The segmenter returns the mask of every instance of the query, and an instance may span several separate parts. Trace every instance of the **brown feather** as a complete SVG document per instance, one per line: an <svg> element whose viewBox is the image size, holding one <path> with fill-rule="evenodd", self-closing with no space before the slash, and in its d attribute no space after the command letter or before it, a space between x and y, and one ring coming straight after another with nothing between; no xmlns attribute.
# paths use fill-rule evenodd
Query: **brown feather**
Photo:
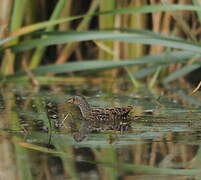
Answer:
<svg viewBox="0 0 201 180"><path fill-rule="evenodd" d="M110 129L113 130L122 130L122 128L124 129L128 127L130 123L129 113L133 108L132 106L124 107L104 108L100 108L90 107L84 97L82 97L76 96L72 102L74 102L74 104L77 104L81 110L82 113L84 118L89 122L89 125L92 129L97 130L99 129L104 130ZM87 108L84 107L86 106ZM86 111L87 109L87 113Z"/></svg>

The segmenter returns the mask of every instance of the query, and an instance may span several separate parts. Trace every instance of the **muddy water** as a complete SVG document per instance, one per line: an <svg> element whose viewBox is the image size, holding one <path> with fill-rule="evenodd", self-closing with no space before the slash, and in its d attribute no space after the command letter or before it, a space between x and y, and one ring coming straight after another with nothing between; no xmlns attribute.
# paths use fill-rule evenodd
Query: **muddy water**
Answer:
<svg viewBox="0 0 201 180"><path fill-rule="evenodd" d="M34 89L31 87L9 87L1 89L0 106L0 179L140 179L144 180L151 179L199 179L201 175L200 164L201 166L201 115L199 95L193 96L188 96L188 91L184 90L166 90L165 94L161 95L162 90L158 91L139 90L135 92L131 90L110 89L96 86L78 85L67 86L55 85L43 86L39 89ZM84 95L92 106L102 107L125 106L135 106L130 116L135 116L128 131L124 132L114 131L105 131L88 133L86 137L81 141L77 142L73 135L82 127L82 118L76 115L76 109L69 107L66 103L67 99L77 94ZM68 118L69 111L76 116L73 120Z"/></svg>

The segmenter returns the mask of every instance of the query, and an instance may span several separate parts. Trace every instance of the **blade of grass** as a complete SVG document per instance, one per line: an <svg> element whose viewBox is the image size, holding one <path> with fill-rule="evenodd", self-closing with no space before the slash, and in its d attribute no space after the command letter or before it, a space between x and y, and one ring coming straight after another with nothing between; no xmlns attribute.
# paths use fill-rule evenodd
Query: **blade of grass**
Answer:
<svg viewBox="0 0 201 180"><path fill-rule="evenodd" d="M128 19L128 23L127 27L129 27L131 29L135 29L142 30L147 28L147 18L149 17L143 14L131 14L133 15L129 15ZM140 57L144 55L145 53L145 46L142 44L128 44L128 48L127 57ZM129 7L140 7L146 4L148 2L145 0L133 0L131 1L130 2ZM133 69L134 71L136 70L134 69Z"/></svg>
<svg viewBox="0 0 201 180"><path fill-rule="evenodd" d="M153 5L149 6L143 6L135 8L123 8L117 9L110 11L101 12L90 15L89 16L109 14L123 14L142 13L152 13L160 11L180 11L185 10L192 11L201 12L201 7L188 5ZM79 15L81 16L77 16L66 18L61 19L49 22L49 21L42 22L27 26L22 28L17 31L13 32L10 36L1 40L0 41L0 45L2 45L7 42L20 36L36 31L52 26L66 22L82 18L86 15Z"/></svg>
<svg viewBox="0 0 201 180"><path fill-rule="evenodd" d="M134 73L133 74L136 79L140 79L145 77L155 72L156 72L156 71L159 66L158 64L154 64L154 65L143 68L138 71ZM161 68L165 67L169 64L165 65L160 65Z"/></svg>
<svg viewBox="0 0 201 180"><path fill-rule="evenodd" d="M126 66L125 69L128 74L128 75L130 78L132 82L134 87L137 88L140 86L139 82L137 81L131 72Z"/></svg>
<svg viewBox="0 0 201 180"><path fill-rule="evenodd" d="M39 151L45 153L59 154L62 153L55 150L45 147L29 143L24 142L17 140L13 142L16 143L17 146L20 146L24 148L36 151Z"/></svg>
<svg viewBox="0 0 201 180"><path fill-rule="evenodd" d="M195 70L201 67L201 65L199 64L190 64L192 65L187 65L184 67L178 70L177 70L169 75L164 81L165 84L177 79L178 78L182 77Z"/></svg>
<svg viewBox="0 0 201 180"><path fill-rule="evenodd" d="M30 64L30 68L34 68L38 66L40 64L41 58L45 50L45 48L39 47L35 50L35 51L32 57ZM59 18L60 15L62 11L66 4L67 4L68 0L59 0L57 3L56 7L55 7L53 12L50 18L49 22L53 21ZM50 26L52 27L47 27L45 31L52 31L54 28L54 26ZM42 40L45 37L41 37Z"/></svg>
<svg viewBox="0 0 201 180"><path fill-rule="evenodd" d="M27 2L27 0L15 0L14 2L13 13L12 13L10 29L11 32L17 30L21 27L23 20L23 16L25 8L25 6ZM15 56L12 52L8 51L6 51L3 60L1 68L1 72L4 74L8 75L9 74L13 74L14 70ZM16 44L18 41L18 39L15 39L11 41L10 40L9 45Z"/></svg>
<svg viewBox="0 0 201 180"><path fill-rule="evenodd" d="M15 0L14 3L14 7L11 19L11 25L10 30L11 32L17 30L21 27L23 20L24 10L27 0ZM13 41L12 42L12 43L16 43L17 40Z"/></svg>
<svg viewBox="0 0 201 180"><path fill-rule="evenodd" d="M201 102L197 99L191 96L190 96L183 91L181 90L176 93L181 97L182 101L187 102L189 104L197 106L201 106Z"/></svg>
<svg viewBox="0 0 201 180"><path fill-rule="evenodd" d="M57 20L51 21L52 22L46 21L26 26L18 30L11 33L11 35L6 38L5 38L1 40L0 41L0 45L2 45L9 42L10 41L19 37L33 32L36 31L47 28L47 27L51 27L56 25L59 24L67 22L74 20L80 19L81 18L85 16L83 15L79 15L81 16L77 16L65 18Z"/></svg>
<svg viewBox="0 0 201 180"><path fill-rule="evenodd" d="M193 0L194 5L200 7L201 7L201 1L197 0ZM201 21L201 12L199 11L197 11L197 14L199 18L200 23Z"/></svg>
<svg viewBox="0 0 201 180"><path fill-rule="evenodd" d="M99 20L98 23L99 21L99 28L101 29L114 28L115 24L115 18L114 14L108 13L106 14L108 15L100 15L98 16ZM102 1L104 0L100 1L100 5L99 7L101 12L113 10L115 9L115 2L114 0L106 1ZM106 59L110 60L114 57L113 56L112 57L110 53L109 55L106 51L101 50L103 49L97 49L99 50L98 53L98 58L102 59ZM113 50L114 45L115 44L111 41L107 42L104 42L104 45L110 49Z"/></svg>
<svg viewBox="0 0 201 180"><path fill-rule="evenodd" d="M148 84L149 88L152 88L156 82L158 77L161 70L161 66L158 66L156 71Z"/></svg>
<svg viewBox="0 0 201 180"><path fill-rule="evenodd" d="M106 41L110 40L117 41L132 43L138 43L156 45L161 45L166 47L177 48L195 52L200 54L201 50L201 44L190 41L181 40L170 38L171 39L165 38L167 39L153 37L146 34L136 33L124 33L116 32L116 33L109 31L104 31L100 32L96 31L84 31L86 32L82 32L60 33L56 33L59 35L50 35L45 39L36 39L25 41L13 46L7 46L12 49L13 52L19 52L32 49L39 46L46 46L65 43L70 42L89 41L90 40L101 40Z"/></svg>
<svg viewBox="0 0 201 180"><path fill-rule="evenodd" d="M78 71L95 70L101 70L114 68L118 68L126 66L131 66L147 64L151 63L168 64L172 63L181 62L195 55L194 54L193 52L183 51L175 51L177 52L168 53L167 57L167 53L162 53L158 55L154 56L148 56L140 58L131 59L122 61L111 62L102 60L91 61L77 62L72 62L61 64L62 65L56 64L43 66L39 66L39 67L33 70L33 72L37 75L41 74L54 73L59 73L74 72ZM22 75L25 73L19 72L14 75Z"/></svg>
<svg viewBox="0 0 201 180"><path fill-rule="evenodd" d="M99 0L95 0L94 2L93 0L88 11L86 15L82 20L78 26L76 31L78 31L85 30L89 24L90 20L91 20L92 16L89 15L92 14L96 11L96 8L97 10L99 4ZM78 43L70 43L66 45L62 50L59 56L56 61L57 64L61 64L65 62L70 56L76 48L78 45Z"/></svg>
<svg viewBox="0 0 201 180"><path fill-rule="evenodd" d="M190 94L191 95L195 94L200 88L201 86L201 80L198 85L196 87Z"/></svg>

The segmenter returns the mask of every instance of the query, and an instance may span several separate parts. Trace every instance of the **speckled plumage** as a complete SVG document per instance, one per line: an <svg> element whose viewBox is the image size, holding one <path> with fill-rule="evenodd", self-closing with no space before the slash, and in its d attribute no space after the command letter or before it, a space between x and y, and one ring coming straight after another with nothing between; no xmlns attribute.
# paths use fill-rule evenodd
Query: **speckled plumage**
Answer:
<svg viewBox="0 0 201 180"><path fill-rule="evenodd" d="M106 108L102 108L90 107L90 106L84 97L80 96L76 96L72 98L69 101L67 101L76 105L80 108L81 113L84 119L88 121L89 122L88 125L90 129L99 131L100 130L121 130L119 131L125 130L129 127L130 121L129 115L128 115L130 111L133 107L130 106L126 107L120 107Z"/></svg>

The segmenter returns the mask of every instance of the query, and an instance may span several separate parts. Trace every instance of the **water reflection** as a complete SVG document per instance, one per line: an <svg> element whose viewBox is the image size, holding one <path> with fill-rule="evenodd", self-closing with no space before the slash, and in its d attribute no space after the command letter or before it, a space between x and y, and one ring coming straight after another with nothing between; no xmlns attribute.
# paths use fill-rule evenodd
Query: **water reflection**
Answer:
<svg viewBox="0 0 201 180"><path fill-rule="evenodd" d="M158 104L155 99L149 98L140 98L133 96L129 97L122 94L110 97L105 94L89 98L90 104L102 106L114 106L135 105L135 113L138 117L131 124L131 129L123 133L116 131L91 132L87 127L89 127L88 121L83 121L80 111L75 106L66 104L66 100L73 94L65 89L52 87L52 90L35 92L28 89L23 91L13 90L1 90L0 117L0 150L1 168L0 179L89 179L168 179L171 177L175 179L199 179L201 174L200 168L201 162L201 151L200 146L201 140L200 111L198 107L191 108L185 107L181 104L169 101L163 98Z"/></svg>

